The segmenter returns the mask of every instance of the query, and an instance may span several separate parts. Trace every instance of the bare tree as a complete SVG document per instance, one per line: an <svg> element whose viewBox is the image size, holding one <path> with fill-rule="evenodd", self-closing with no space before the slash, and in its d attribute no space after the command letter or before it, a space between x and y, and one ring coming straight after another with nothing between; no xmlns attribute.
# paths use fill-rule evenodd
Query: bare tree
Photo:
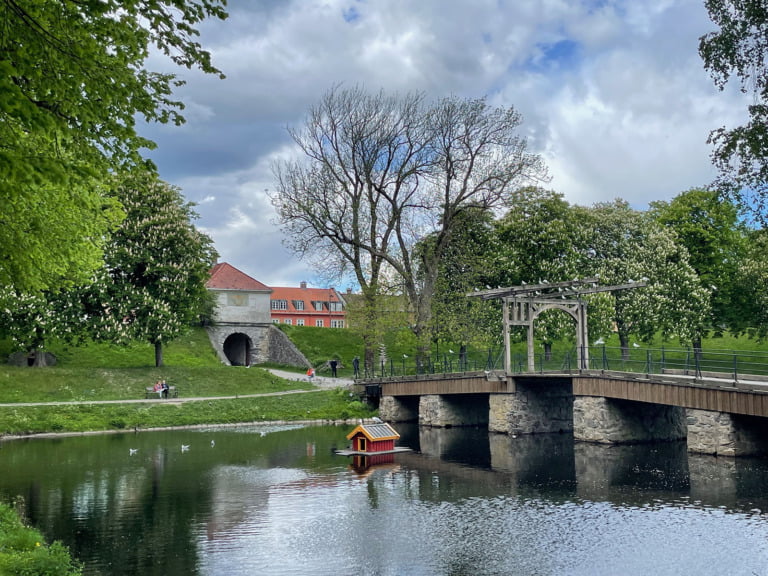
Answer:
<svg viewBox="0 0 768 576"><path fill-rule="evenodd" d="M366 321L372 335L376 321L376 301L382 291L382 282L394 273L409 304L414 334L425 344L439 262L448 245L459 214L469 208L492 209L503 204L511 191L526 183L543 179L547 174L540 157L527 151L527 141L516 133L522 118L513 108L492 108L482 99L445 98L430 104L420 92L403 95L371 94L359 88L348 89L334 88L324 95L319 104L311 108L302 129L289 131L305 157L297 161L277 163L274 168L277 185L272 201L291 248L301 256L327 255L342 273L352 271L361 288L369 314ZM366 349L372 351L376 342L366 340Z"/></svg>

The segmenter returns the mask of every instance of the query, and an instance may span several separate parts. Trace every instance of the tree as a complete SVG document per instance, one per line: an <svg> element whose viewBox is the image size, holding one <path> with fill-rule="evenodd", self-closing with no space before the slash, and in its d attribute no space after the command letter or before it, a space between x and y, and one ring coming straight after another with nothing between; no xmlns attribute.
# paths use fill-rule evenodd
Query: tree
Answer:
<svg viewBox="0 0 768 576"><path fill-rule="evenodd" d="M42 367L46 365L46 345L53 341L73 342L83 335L83 310L79 300L73 297L72 293L66 291L22 293L6 287L0 290L0 328L5 335L9 336L18 347L33 355L33 366Z"/></svg>
<svg viewBox="0 0 768 576"><path fill-rule="evenodd" d="M394 96L367 93L360 89L331 89L310 112L303 128L290 133L304 155L303 161L285 162L275 165L276 187L272 200L291 247L302 256L334 254L327 262L341 273L350 268L373 311L383 275L394 274L411 307L413 332L424 346L431 316L431 303L441 260L455 230L457 217L468 208L492 209L503 203L511 190L530 180L543 177L545 173L540 157L527 152L526 141L516 134L522 118L513 108L490 108L483 99L467 100L451 97L429 104L421 94ZM413 251L421 238L434 236L428 250Z"/></svg>
<svg viewBox="0 0 768 576"><path fill-rule="evenodd" d="M124 176L116 185L115 194L126 210L126 218L110 239L106 253L106 268L83 297L87 312L92 319L95 337L110 340L143 339L154 345L156 366L163 366L162 345L180 334L202 315L208 314L211 300L205 285L217 256L210 238L196 229L192 223L197 217L192 204L185 202L179 189L160 180L151 171Z"/></svg>
<svg viewBox="0 0 768 576"><path fill-rule="evenodd" d="M739 268L745 255L747 231L740 221L738 208L730 200L721 198L714 190L692 189L678 195L669 202L659 201L650 203L650 215L660 224L674 231L679 242L685 246L689 255L689 262L700 278L702 286L710 291L713 322L712 328L717 332L728 329L737 334L749 328L753 319L744 299L742 288L737 282Z"/></svg>
<svg viewBox="0 0 768 576"><path fill-rule="evenodd" d="M467 297L469 293L486 288L494 275L491 263L494 255L495 231L493 224L493 214L488 210L468 209L457 217L455 231L440 263L433 302L431 335L437 344L444 343L459 344L459 365L464 366L468 345L491 346L501 344L501 312L497 302ZM433 237L429 237L423 242L430 242Z"/></svg>
<svg viewBox="0 0 768 576"><path fill-rule="evenodd" d="M744 301L744 307L749 311L750 325L747 331L753 337L764 339L768 336L768 292L765 288L768 284L768 231L764 229L757 231L752 231L749 235L749 240L746 254L739 267L737 277L738 290Z"/></svg>
<svg viewBox="0 0 768 576"><path fill-rule="evenodd" d="M721 127L711 132L708 142L714 145L712 159L719 172L715 188L737 200L740 205L753 211L764 221L768 214L768 137L768 48L768 12L762 0L705 0L705 5L712 20L720 29L700 37L699 52L717 87L723 90L733 75L739 79L741 92L753 94L753 103L747 106L749 121L744 125L731 129Z"/></svg>
<svg viewBox="0 0 768 576"><path fill-rule="evenodd" d="M569 204L560 193L533 187L527 187L514 192L512 208L496 224L497 246L490 267L495 273L495 279L489 284L500 287L559 282L587 277L591 271L592 263L588 252L592 231L586 224L583 212ZM574 337L574 321L562 311L545 312L537 321L535 327L535 336L544 346L545 354L549 354L552 342ZM587 297L591 302L589 318L590 327L589 332L605 333L610 325L604 312L604 299L599 297Z"/></svg>
<svg viewBox="0 0 768 576"><path fill-rule="evenodd" d="M207 73L220 74L196 39L196 25L208 17L225 19L224 0L107 0L97 1L0 0L0 224L0 282L24 290L53 288L70 280L80 280L99 265L101 243L114 221L105 215L104 188L99 184L110 171L140 163L139 149L155 145L137 134L136 120L182 123L182 103L172 99L173 89L183 83L172 74L150 72L143 67L153 45L176 64L188 68L195 66Z"/></svg>
<svg viewBox="0 0 768 576"><path fill-rule="evenodd" d="M600 284L605 286L625 284L630 281L646 281L646 288L618 291L613 294L614 312L613 318L624 354L628 353L629 339L633 334L642 341L649 341L659 332L663 337L677 336L681 341L690 343L699 338L702 331L709 323L709 292L702 285L695 271L689 263L687 249L677 242L674 235L660 226L646 213L635 211L623 199L608 203L602 203L583 209L583 222L591 231L587 248L591 263L591 276L599 276Z"/></svg>

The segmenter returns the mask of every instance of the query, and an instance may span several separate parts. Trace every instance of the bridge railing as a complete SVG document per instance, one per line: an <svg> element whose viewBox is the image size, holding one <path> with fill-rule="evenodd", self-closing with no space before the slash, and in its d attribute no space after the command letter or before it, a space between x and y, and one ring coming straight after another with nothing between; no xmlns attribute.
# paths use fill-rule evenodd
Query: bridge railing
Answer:
<svg viewBox="0 0 768 576"><path fill-rule="evenodd" d="M747 379L751 376L768 379L768 352L681 348L650 348L634 346L628 349L602 345L585 347L581 354L574 348L564 351L550 353L538 352L534 355L534 373L550 372L571 373L584 369L655 374L681 374L700 378L708 375L736 380ZM451 352L427 356L405 355L399 358L390 358L372 367L366 367L363 374L365 378L373 378L504 370L504 350L490 349L482 353L462 354ZM509 373L516 374L529 373L527 353L513 353ZM582 357L588 357L587 366L579 366Z"/></svg>
<svg viewBox="0 0 768 576"><path fill-rule="evenodd" d="M590 346L588 350L589 369L656 374L682 374L697 377L711 376L738 380L752 376L763 377L768 376L768 352L684 348L654 348L634 347L622 350L618 347L598 346ZM569 352L572 356L576 356L575 352Z"/></svg>

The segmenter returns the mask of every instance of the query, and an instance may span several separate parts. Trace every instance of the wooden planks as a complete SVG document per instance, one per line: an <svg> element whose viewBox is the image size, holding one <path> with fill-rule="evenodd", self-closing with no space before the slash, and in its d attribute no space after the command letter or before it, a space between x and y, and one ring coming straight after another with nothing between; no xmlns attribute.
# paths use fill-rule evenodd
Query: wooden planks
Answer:
<svg viewBox="0 0 768 576"><path fill-rule="evenodd" d="M768 391L749 389L742 389L736 386L704 385L696 382L662 383L658 382L589 376L573 376L573 390L575 396L597 396L643 402L764 417L768 417Z"/></svg>

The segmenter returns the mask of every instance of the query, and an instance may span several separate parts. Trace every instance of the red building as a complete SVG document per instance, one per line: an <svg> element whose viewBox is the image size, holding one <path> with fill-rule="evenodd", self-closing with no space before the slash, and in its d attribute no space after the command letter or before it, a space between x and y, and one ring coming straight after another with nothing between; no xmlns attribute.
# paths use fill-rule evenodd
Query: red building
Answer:
<svg viewBox="0 0 768 576"><path fill-rule="evenodd" d="M342 328L346 327L346 303L334 288L308 288L306 282L301 282L300 287L272 287L272 292L270 296L271 318L274 324L289 324L303 326Z"/></svg>
<svg viewBox="0 0 768 576"><path fill-rule="evenodd" d="M361 424L348 434L346 439L351 440L351 451L361 453L369 453L391 452L395 451L395 441L401 437L389 424L382 422L373 424Z"/></svg>

